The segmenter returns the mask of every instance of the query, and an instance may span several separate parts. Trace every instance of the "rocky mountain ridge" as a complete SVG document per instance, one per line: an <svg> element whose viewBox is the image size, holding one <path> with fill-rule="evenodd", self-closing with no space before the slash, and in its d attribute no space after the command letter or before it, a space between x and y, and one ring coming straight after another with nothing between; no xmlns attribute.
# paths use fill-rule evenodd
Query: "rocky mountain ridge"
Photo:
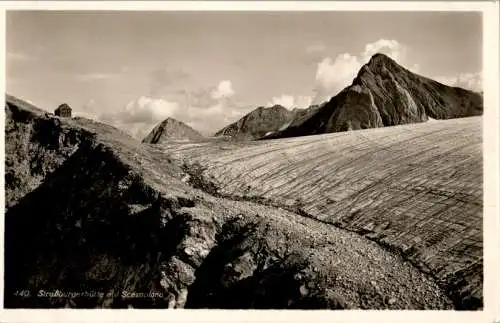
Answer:
<svg viewBox="0 0 500 323"><path fill-rule="evenodd" d="M228 136L237 139L249 140L260 138L278 130L284 125L292 121L296 113L287 109L280 105L275 105L271 107L259 107L247 114L237 121L227 126L215 133L215 137L224 136Z"/></svg>
<svg viewBox="0 0 500 323"><path fill-rule="evenodd" d="M449 87L438 82L411 72L398 64L390 58L383 54L376 54L360 70L351 85L341 91L315 113L301 123L289 127L270 136L274 138L281 138L382 127L424 122L430 118L438 120L482 115L483 109L483 102L481 94L455 87Z"/></svg>

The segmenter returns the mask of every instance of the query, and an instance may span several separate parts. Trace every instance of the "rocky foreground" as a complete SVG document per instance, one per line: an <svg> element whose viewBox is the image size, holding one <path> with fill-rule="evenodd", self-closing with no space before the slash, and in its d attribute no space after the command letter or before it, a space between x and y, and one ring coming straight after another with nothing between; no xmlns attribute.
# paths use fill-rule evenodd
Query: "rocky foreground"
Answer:
<svg viewBox="0 0 500 323"><path fill-rule="evenodd" d="M168 153L138 142L114 128L81 118L59 119L11 96L7 96L6 113L6 148L5 307L39 308L44 307L105 308L268 308L449 309L461 307L429 275L422 272L401 256L355 233L340 229L327 222L256 201L241 201L219 197L209 187L195 188L195 174Z"/></svg>

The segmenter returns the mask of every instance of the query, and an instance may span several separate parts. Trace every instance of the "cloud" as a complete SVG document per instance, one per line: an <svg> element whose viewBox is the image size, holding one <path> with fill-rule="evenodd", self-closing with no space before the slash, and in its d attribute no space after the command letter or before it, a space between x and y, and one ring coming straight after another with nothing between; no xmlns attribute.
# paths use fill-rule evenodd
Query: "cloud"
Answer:
<svg viewBox="0 0 500 323"><path fill-rule="evenodd" d="M476 73L461 73L457 75L453 76L440 76L434 77L435 80L446 85L464 88L464 89L468 89L474 91L479 92L483 91L483 81L481 71Z"/></svg>
<svg viewBox="0 0 500 323"><path fill-rule="evenodd" d="M235 97L236 93L230 80L222 80L213 86L191 90L187 88L182 90L178 90L166 94L160 98L146 95L130 102L116 112L100 114L99 119L116 126L129 133L138 139L143 139L153 127L167 117L172 117L187 124L205 135L212 135L218 130L239 119L250 110L256 108L241 105ZM291 95L283 94L272 99L268 105L280 104L288 108L305 108L311 105L312 97L304 95ZM85 108L86 112L97 111L95 102L90 100Z"/></svg>
<svg viewBox="0 0 500 323"><path fill-rule="evenodd" d="M236 93L232 87L231 81L223 80L215 87L204 89L200 89L191 93L187 96L188 100L187 104L183 105L183 115L178 117L188 120L188 124L205 135L211 136L217 131L240 118L244 113L241 107L234 97Z"/></svg>
<svg viewBox="0 0 500 323"><path fill-rule="evenodd" d="M363 51L357 54L345 53L338 54L333 60L331 57L323 57L321 61L317 64L316 75L316 82L315 89L316 95L313 102L317 104L325 101L334 96L344 88L350 84L357 74L362 65L366 64L375 53L383 53L397 61L401 64L407 66L406 57L406 46L400 43L396 40L380 39L372 43L366 44ZM418 65L413 65L412 70L418 69Z"/></svg>
<svg viewBox="0 0 500 323"><path fill-rule="evenodd" d="M128 103L121 108L110 113L99 114L94 100L89 100L84 108L84 113L91 115L98 115L98 119L122 129L138 139L144 138L154 126L168 117L172 117L189 125L206 135L211 135L216 131L241 117L243 112L233 99L235 93L230 80L222 80L217 85L205 88L177 90L159 97L144 95Z"/></svg>
<svg viewBox="0 0 500 323"><path fill-rule="evenodd" d="M226 102L220 102L207 107L191 107L187 109L187 114L182 120L201 133L208 136L212 135L217 131L240 118L245 113L234 106L230 105Z"/></svg>
<svg viewBox="0 0 500 323"><path fill-rule="evenodd" d="M405 50L404 46L395 40L381 39L373 43L366 44L364 52L362 53L362 57L363 61L367 62L370 58L372 56L377 53L382 53L387 55L397 61L401 59L403 55Z"/></svg>
<svg viewBox="0 0 500 323"><path fill-rule="evenodd" d="M324 58L320 63L318 63L316 74L316 80L317 88L323 93L327 93L332 96L336 94L353 80L362 64L359 58L348 53L340 54L333 60L329 57Z"/></svg>
<svg viewBox="0 0 500 323"><path fill-rule="evenodd" d="M313 99L311 96L297 96L295 100L295 107L298 108L302 109L303 108L307 108L312 105Z"/></svg>
<svg viewBox="0 0 500 323"><path fill-rule="evenodd" d="M306 108L310 106L312 102L312 97L308 96L295 96L284 94L282 95L277 97L273 97L273 99L266 105L269 106L280 105L288 109L297 108Z"/></svg>
<svg viewBox="0 0 500 323"><path fill-rule="evenodd" d="M94 99L90 99L84 103L82 107L76 106L72 106L73 110L73 115L79 117L83 117L88 119L92 119L98 121L103 121L109 124L108 120L103 119L102 116L101 112L99 110L99 106L95 100Z"/></svg>
<svg viewBox="0 0 500 323"><path fill-rule="evenodd" d="M217 100L220 99L224 98L228 98L234 95L235 91L233 90L231 81L227 80L222 80L219 84L217 88L213 91L212 92L212 98Z"/></svg>
<svg viewBox="0 0 500 323"><path fill-rule="evenodd" d="M97 117L101 120L124 130L138 139L142 139L153 126L169 117L173 117L178 113L179 107L178 102L172 102L162 99L158 99L145 96L138 97L138 99L131 101L123 107L111 113L102 113Z"/></svg>
<svg viewBox="0 0 500 323"><path fill-rule="evenodd" d="M153 122L160 121L174 115L179 105L175 102L170 102L163 99L156 99L144 96L142 96L134 101L128 103L121 112L121 120L126 123L147 122Z"/></svg>
<svg viewBox="0 0 500 323"><path fill-rule="evenodd" d="M295 100L294 96L288 95L282 95L278 97L273 97L272 101L271 101L266 105L269 106L280 105L288 109L292 108L295 104Z"/></svg>

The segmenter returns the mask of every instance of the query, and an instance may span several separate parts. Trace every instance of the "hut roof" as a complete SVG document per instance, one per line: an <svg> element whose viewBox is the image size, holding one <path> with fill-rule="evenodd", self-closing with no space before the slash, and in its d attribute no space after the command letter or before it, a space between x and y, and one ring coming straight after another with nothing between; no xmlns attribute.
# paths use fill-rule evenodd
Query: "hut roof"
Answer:
<svg viewBox="0 0 500 323"><path fill-rule="evenodd" d="M71 109L69 105L65 103L64 103L60 105L59 105L57 109L55 110L70 109Z"/></svg>

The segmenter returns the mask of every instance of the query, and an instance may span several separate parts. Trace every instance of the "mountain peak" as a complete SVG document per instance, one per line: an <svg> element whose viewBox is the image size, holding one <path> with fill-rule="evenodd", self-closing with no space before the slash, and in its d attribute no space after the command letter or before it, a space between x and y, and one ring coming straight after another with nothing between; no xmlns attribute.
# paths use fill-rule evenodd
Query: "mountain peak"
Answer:
<svg viewBox="0 0 500 323"><path fill-rule="evenodd" d="M371 56L369 63L372 62L385 62L383 61L390 62L395 62L394 60L387 55L379 52Z"/></svg>
<svg viewBox="0 0 500 323"><path fill-rule="evenodd" d="M254 112L266 110L286 110L286 108L279 104L273 104L275 105L265 106L260 106L256 109L251 112Z"/></svg>
<svg viewBox="0 0 500 323"><path fill-rule="evenodd" d="M273 138L280 138L334 132L346 131L423 122L427 121L429 117L435 119L445 119L466 117L483 115L482 95L464 89L446 86L430 79L412 72L399 64L391 58L381 53L377 53L371 57L369 61L362 66L353 82L328 101L328 103L297 126L288 127Z"/></svg>
<svg viewBox="0 0 500 323"><path fill-rule="evenodd" d="M367 64L365 64L368 68L374 71L378 71L384 69L394 70L395 69L400 69L403 67L402 66L398 64L395 60L388 56L384 54L380 53L377 53L372 56Z"/></svg>
<svg viewBox="0 0 500 323"><path fill-rule="evenodd" d="M388 68L402 68L402 66L397 63L394 59L384 54L380 53L376 53L371 57L369 61L366 65L371 68L385 67Z"/></svg>
<svg viewBox="0 0 500 323"><path fill-rule="evenodd" d="M171 117L168 117L161 122L162 124L175 123L182 123L176 119Z"/></svg>
<svg viewBox="0 0 500 323"><path fill-rule="evenodd" d="M154 127L147 137L144 138L142 142L147 143L155 144L167 141L192 141L202 139L203 137L200 133L184 123L171 117L167 117L167 118Z"/></svg>
<svg viewBox="0 0 500 323"><path fill-rule="evenodd" d="M372 56L368 62L362 66L353 82L353 84L359 83L360 79L371 78L375 75L385 75L389 73L400 72L405 69L400 65L393 59L386 55L381 53L377 53Z"/></svg>

